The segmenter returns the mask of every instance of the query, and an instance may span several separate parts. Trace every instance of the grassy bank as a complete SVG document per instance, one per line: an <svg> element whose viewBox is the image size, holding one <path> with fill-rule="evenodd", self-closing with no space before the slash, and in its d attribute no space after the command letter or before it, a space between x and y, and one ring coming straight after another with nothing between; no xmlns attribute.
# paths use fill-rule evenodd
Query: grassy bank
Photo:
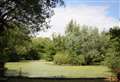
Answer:
<svg viewBox="0 0 120 82"><path fill-rule="evenodd" d="M102 78L108 77L114 75L110 72L112 71L107 67L103 66L63 66L55 65L51 62L39 61L26 61L22 62L12 62L6 63L6 68L8 68L8 72L7 70L6 75L13 76L13 75L16 76L21 75L31 77L57 77L72 78L100 78L104 77Z"/></svg>

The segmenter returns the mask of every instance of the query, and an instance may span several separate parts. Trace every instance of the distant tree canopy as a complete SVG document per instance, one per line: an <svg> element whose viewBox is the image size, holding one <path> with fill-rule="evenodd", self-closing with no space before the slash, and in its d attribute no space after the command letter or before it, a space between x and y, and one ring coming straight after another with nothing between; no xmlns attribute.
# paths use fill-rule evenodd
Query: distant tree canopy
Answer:
<svg viewBox="0 0 120 82"><path fill-rule="evenodd" d="M115 40L119 41L120 44L120 27L116 26L116 27L110 29L109 34L110 32L111 38L112 39L117 39Z"/></svg>
<svg viewBox="0 0 120 82"><path fill-rule="evenodd" d="M26 25L24 26L32 32L35 32L49 27L48 22L49 22L48 20L54 13L53 14L53 9L51 8L55 8L57 5L58 2L60 5L64 4L63 0L0 0L0 32L2 32L7 29L13 27L9 24L13 23L19 26L19 24Z"/></svg>
<svg viewBox="0 0 120 82"><path fill-rule="evenodd" d="M86 65L101 64L107 65L113 68L114 66L114 68L118 66L119 68L120 60L119 61L120 53L120 39L119 34L120 29L119 27L115 27L111 28L109 32L99 32L98 28L91 27L87 26L81 26L72 20L73 21L70 21L65 30L65 34L64 35L56 34L54 33L52 37L52 38L33 37L31 38L28 36L29 32L25 27L24 29L24 25L20 28L19 29L16 25L10 24L14 26L14 30L13 28L1 33L1 34L5 35L0 37L1 41L0 42L1 46L4 46L1 49L0 54L11 54L9 55L1 55L1 57L4 56L9 56L8 58L12 59L10 61L25 59L29 60L44 59L50 61L54 61L55 63L62 64L82 65ZM2 53L5 52L7 53Z"/></svg>
<svg viewBox="0 0 120 82"><path fill-rule="evenodd" d="M62 58L66 54L70 57L71 61L67 62L70 64L79 65L87 65L100 64L103 60L104 62L104 58L106 54L105 50L108 48L109 44L109 42L108 44L110 38L109 35L108 36L105 32L101 32L101 34L98 29L93 27L85 26L81 26L72 20L73 21L70 21L66 28L65 33L65 35L64 36L60 35L54 35L53 38L53 44L54 42L56 52L62 52L62 55L63 53ZM56 59L55 59L58 64L57 60L59 60L59 58L60 56L56 56L54 57L58 59ZM61 58L60 60L62 61Z"/></svg>

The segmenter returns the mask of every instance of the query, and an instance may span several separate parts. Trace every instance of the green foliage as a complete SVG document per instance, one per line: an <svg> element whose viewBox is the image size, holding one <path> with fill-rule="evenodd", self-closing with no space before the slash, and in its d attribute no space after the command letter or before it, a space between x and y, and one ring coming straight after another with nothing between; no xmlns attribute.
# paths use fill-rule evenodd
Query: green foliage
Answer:
<svg viewBox="0 0 120 82"><path fill-rule="evenodd" d="M15 28L11 29L9 29L1 33L0 34L0 56L2 57L6 57L4 58L0 58L0 60L7 61L9 61L14 60L12 61L16 60L15 61L19 59L20 56L18 56L26 52L28 50L26 50L30 42L30 37L28 35L28 30L21 26L21 28L19 28L15 25L11 25ZM13 58L11 57L16 56ZM1 55L5 54L4 55L4 56Z"/></svg>
<svg viewBox="0 0 120 82"><path fill-rule="evenodd" d="M111 39L115 39L116 38L118 42L120 39L120 27L118 26L114 26L116 27L111 28L109 32L111 36Z"/></svg>
<svg viewBox="0 0 120 82"><path fill-rule="evenodd" d="M99 32L99 30L97 28L85 26L81 26L76 23L77 22L71 21L66 28L65 35L63 36L59 34L53 34L52 39L48 38L37 37L33 38L30 39L29 35L28 37L29 31L23 27L24 28L20 29L16 27L13 29L7 30L4 34L4 32L0 34L5 36L0 36L0 43L3 48L0 52L2 58L0 59L4 59L4 57L9 60L18 61L16 60L26 59L33 60L44 59L48 61L54 61L54 63L58 64L62 64L81 65L94 65L103 63L106 65L107 65L112 68L118 68L119 66L120 48L119 43L120 45L120 38L118 32L119 34L119 28L112 28L109 33L105 32ZM7 43L3 44L1 44L5 41ZM2 54L6 54L7 55L2 55ZM8 58L6 58L7 56L8 53ZM8 38L5 37L7 36ZM14 56L15 58L12 57Z"/></svg>
<svg viewBox="0 0 120 82"><path fill-rule="evenodd" d="M61 3L59 4L62 5L64 4L63 0L0 0L0 25L1 29L0 27L0 32L2 32L9 28L10 28L12 27L8 25L11 24L17 24L15 25L21 24L23 25L32 32L38 31L40 30L44 30L42 29L47 28L49 27L48 25L48 21L45 20L48 19L54 14L53 11L53 7L54 9L57 5L57 3ZM19 27L17 28L22 28L20 27Z"/></svg>
<svg viewBox="0 0 120 82"><path fill-rule="evenodd" d="M40 59L40 55L38 53L35 49L30 49L25 57L26 60L39 60Z"/></svg>
<svg viewBox="0 0 120 82"><path fill-rule="evenodd" d="M75 65L85 65L85 59L84 55L77 55L79 56L74 55L71 57L70 64Z"/></svg>
<svg viewBox="0 0 120 82"><path fill-rule="evenodd" d="M59 2L61 6L62 5L65 3L61 0L0 0L0 56L1 56L0 60L2 59L3 61L7 59L9 59L7 55L9 55L9 57L13 57L11 56L15 55L16 60L18 59L18 55L25 55L27 50L29 50L28 47L30 48L32 47L28 46L29 44L30 37L29 36L35 32L41 30L48 28L49 28L49 21L48 19L54 14L52 9L56 7ZM20 50L21 51L21 45L24 50L22 50L26 52L19 52L18 47ZM15 51L17 55L14 54L11 54ZM20 45L20 49L19 47ZM24 48L25 47L27 48Z"/></svg>
<svg viewBox="0 0 120 82"><path fill-rule="evenodd" d="M72 20L71 20L66 28L65 32L66 34L73 33L78 33L80 31L79 26L77 23Z"/></svg>
<svg viewBox="0 0 120 82"><path fill-rule="evenodd" d="M55 54L54 46L52 41L48 38L42 38L38 37L40 38L33 38L32 41L32 46L36 49L36 53L37 51L38 53L42 59L49 60L47 61L52 61L53 59L53 57Z"/></svg>
<svg viewBox="0 0 120 82"><path fill-rule="evenodd" d="M47 61L53 61L53 58L56 53L55 49L53 48L55 47L49 47L49 50L48 48L44 57Z"/></svg>
<svg viewBox="0 0 120 82"><path fill-rule="evenodd" d="M106 57L104 63L104 65L106 65L113 69L117 69L120 68L120 57L111 56L112 54L113 56L113 52L109 57Z"/></svg>
<svg viewBox="0 0 120 82"><path fill-rule="evenodd" d="M104 62L104 64L112 68L114 70L112 71L119 72L120 70L120 28L118 27L113 27L115 28L111 28L109 32L111 39L110 37L109 43L109 47L106 51L106 56Z"/></svg>
<svg viewBox="0 0 120 82"><path fill-rule="evenodd" d="M59 65L64 64L69 64L71 59L69 55L70 54L68 54L64 52L57 52L55 56L54 57L54 63Z"/></svg>
<svg viewBox="0 0 120 82"><path fill-rule="evenodd" d="M15 51L14 51L9 54L8 55L9 60L7 61L12 62L18 62L21 58L19 54Z"/></svg>
<svg viewBox="0 0 120 82"><path fill-rule="evenodd" d="M108 54L110 55L106 57L104 61L104 65L108 66L108 67L112 68L112 71L117 74L118 73L120 72L120 56L115 56L115 53L113 52Z"/></svg>
<svg viewBox="0 0 120 82"><path fill-rule="evenodd" d="M65 40L66 37L59 35L61 34L55 34L55 32L52 36L52 41L53 41L56 52L59 51L64 51L65 49L65 44L66 38Z"/></svg>
<svg viewBox="0 0 120 82"><path fill-rule="evenodd" d="M89 65L96 64L100 64L100 62L104 60L105 52L105 50L108 46L109 36L107 36L104 32L100 33L99 32L97 28L85 26L81 26L77 24L73 21L71 21L68 25L66 29L65 36L64 35L65 39L65 49L69 51L74 53L73 57L74 61L75 62L79 62L77 61L76 61L79 55L82 54L82 56L85 58L82 58L86 61L85 62L84 64Z"/></svg>
<svg viewBox="0 0 120 82"><path fill-rule="evenodd" d="M9 60L9 56L7 55L5 54L7 53L4 53L0 54L0 61L4 61L5 62Z"/></svg>

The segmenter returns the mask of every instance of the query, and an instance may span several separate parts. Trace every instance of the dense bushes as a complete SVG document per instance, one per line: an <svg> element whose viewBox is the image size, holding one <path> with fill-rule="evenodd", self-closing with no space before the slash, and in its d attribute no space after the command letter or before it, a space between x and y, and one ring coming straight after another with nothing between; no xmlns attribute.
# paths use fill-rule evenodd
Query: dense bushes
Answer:
<svg viewBox="0 0 120 82"><path fill-rule="evenodd" d="M60 52L56 53L56 55L54 57L54 63L59 65L64 64L69 64L71 59L69 55L70 54L68 54L64 52Z"/></svg>
<svg viewBox="0 0 120 82"><path fill-rule="evenodd" d="M85 65L85 59L84 55L77 55L79 56L75 55L71 57L71 59L70 64L75 65Z"/></svg>
<svg viewBox="0 0 120 82"><path fill-rule="evenodd" d="M110 39L109 35L106 34L108 33L103 32L99 33L99 30L96 28L94 28L86 26L81 26L72 21L68 24L68 25L66 29L65 34L64 36L59 35L55 35L53 36L53 40L55 47L56 52L63 51L68 51L70 58L71 56L71 61L68 63L75 65L88 65L99 64L103 61L104 61L105 56L106 52L105 52L106 50L109 46L109 37Z"/></svg>
<svg viewBox="0 0 120 82"><path fill-rule="evenodd" d="M104 60L104 64L112 68L114 72L117 72L115 73L120 72L120 28L118 27L114 27L116 28L111 28L109 34L110 34L109 47L110 48L106 49L106 55Z"/></svg>
<svg viewBox="0 0 120 82"><path fill-rule="evenodd" d="M108 66L113 69L115 69L119 68L119 72L120 70L120 57L111 56L106 58L105 59L104 64Z"/></svg>
<svg viewBox="0 0 120 82"><path fill-rule="evenodd" d="M39 60L41 58L37 51L34 49L30 48L28 51L20 53L19 51L19 53L15 51L13 53L13 51L10 53L8 53L8 61L11 62L17 62L21 60Z"/></svg>
<svg viewBox="0 0 120 82"><path fill-rule="evenodd" d="M56 64L60 64L58 65L62 64L66 64L77 65L84 65L85 63L85 59L84 55L78 55L78 56L74 54L73 56L73 53L69 53L68 51L66 52L60 52L56 53L56 55L54 57L54 63Z"/></svg>
<svg viewBox="0 0 120 82"><path fill-rule="evenodd" d="M112 71L117 74L120 73L120 53L119 55L116 51L115 53L111 52L113 53L107 53L110 54L106 56L103 62L104 62L104 65L109 67L112 68Z"/></svg>
<svg viewBox="0 0 120 82"><path fill-rule="evenodd" d="M9 56L9 60L7 60L13 62L17 62L21 59L20 55L15 52L8 55Z"/></svg>
<svg viewBox="0 0 120 82"><path fill-rule="evenodd" d="M10 27L13 27L8 29L7 29L3 32L0 33L0 60L3 61L18 61L22 58L19 57L21 57L21 53L24 53L24 51L22 51L23 48L29 46L30 40L30 36L28 36L28 32L30 32L21 25L11 24L10 23Z"/></svg>
<svg viewBox="0 0 120 82"><path fill-rule="evenodd" d="M54 45L51 39L47 38L43 38L39 37L40 38L33 38L32 40L32 44L33 48L35 48L37 53L40 55L41 59L44 59L48 61L53 61L53 57L55 54L56 53Z"/></svg>
<svg viewBox="0 0 120 82"><path fill-rule="evenodd" d="M25 57L26 60L39 60L40 58L40 56L36 50L31 48L28 52L26 56Z"/></svg>
<svg viewBox="0 0 120 82"><path fill-rule="evenodd" d="M48 53L44 54L44 56L45 54L44 59L48 61L53 61L54 59L55 52L53 53Z"/></svg>

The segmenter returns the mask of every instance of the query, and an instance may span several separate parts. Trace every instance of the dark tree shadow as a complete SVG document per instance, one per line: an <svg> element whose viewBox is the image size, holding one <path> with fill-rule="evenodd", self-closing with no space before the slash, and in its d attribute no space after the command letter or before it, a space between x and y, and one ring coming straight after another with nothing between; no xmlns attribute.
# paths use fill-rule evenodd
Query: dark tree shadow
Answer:
<svg viewBox="0 0 120 82"><path fill-rule="evenodd" d="M19 71L15 70L8 70L5 72L5 76L8 77L20 77L27 76L30 75L26 72Z"/></svg>
<svg viewBox="0 0 120 82"><path fill-rule="evenodd" d="M30 75L28 73L24 73L19 71L19 72L15 70L7 70L6 75L7 80L3 82L111 82L105 79L107 78L67 78L63 76L48 77L36 77L32 78L28 77L26 77ZM4 81L0 81L1 82L2 82Z"/></svg>
<svg viewBox="0 0 120 82"><path fill-rule="evenodd" d="M104 79L106 78L35 78L21 77L8 77L8 81L6 82L110 82Z"/></svg>

